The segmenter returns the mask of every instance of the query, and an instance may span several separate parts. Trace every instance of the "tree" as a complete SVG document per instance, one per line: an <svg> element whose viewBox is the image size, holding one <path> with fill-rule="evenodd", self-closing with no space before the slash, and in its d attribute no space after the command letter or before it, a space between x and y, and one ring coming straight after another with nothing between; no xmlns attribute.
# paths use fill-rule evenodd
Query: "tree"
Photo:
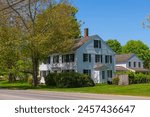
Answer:
<svg viewBox="0 0 150 117"><path fill-rule="evenodd" d="M150 59L150 50L148 46L141 41L139 40L130 40L130 42L129 40L123 48L123 52L126 53L134 53L140 58L144 61L145 64L143 65L146 67L148 67L148 62Z"/></svg>
<svg viewBox="0 0 150 117"><path fill-rule="evenodd" d="M78 10L66 2L68 0L60 0L60 3L57 3L53 0L36 0L32 3L31 0L25 0L26 2L19 5L23 6L21 5L25 6L21 9L16 8L16 6L10 4L12 3L8 1L10 0L6 0L8 5L13 12L11 12L11 20L13 24L17 25L18 29L22 31L22 36L21 34L22 41L21 48L20 50L27 59L32 62L32 64L33 86L37 86L37 80L39 64L43 59L45 57L52 53L61 53L65 52L71 48L72 47L73 39L79 36L80 32L79 28L80 26L75 17L75 15L77 11ZM25 9L25 12L22 12L23 9Z"/></svg>
<svg viewBox="0 0 150 117"><path fill-rule="evenodd" d="M9 82L13 82L15 79L14 71L15 71L17 61L18 61L20 56L19 49L20 42L19 38L20 40L19 34L21 33L15 28L17 27L9 27L7 23L5 18L3 16L3 20L4 18L5 23L1 21L0 24L0 43L1 41L0 46L0 68L3 72L3 74L8 74L8 76Z"/></svg>
<svg viewBox="0 0 150 117"><path fill-rule="evenodd" d="M117 53L115 54L119 54L122 53L122 47L119 41L115 39L114 40L110 39L111 40L107 40L106 42L109 47L115 52Z"/></svg>

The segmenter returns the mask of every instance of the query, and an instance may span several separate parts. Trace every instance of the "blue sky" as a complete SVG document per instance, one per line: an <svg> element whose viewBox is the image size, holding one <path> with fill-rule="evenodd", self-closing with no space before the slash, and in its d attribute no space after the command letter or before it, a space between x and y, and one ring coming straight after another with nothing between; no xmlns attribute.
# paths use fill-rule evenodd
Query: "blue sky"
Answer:
<svg viewBox="0 0 150 117"><path fill-rule="evenodd" d="M81 26L82 33L85 27L89 27L89 34L92 35L97 34L102 38L105 40L110 39L117 39L123 45L129 40L133 39L134 40L140 40L142 41L150 47L150 29L144 29L142 25L142 22L144 22L149 14L150 14L150 0L73 0L73 5L78 8L78 12L76 18L77 16L78 20L81 20L86 23Z"/></svg>

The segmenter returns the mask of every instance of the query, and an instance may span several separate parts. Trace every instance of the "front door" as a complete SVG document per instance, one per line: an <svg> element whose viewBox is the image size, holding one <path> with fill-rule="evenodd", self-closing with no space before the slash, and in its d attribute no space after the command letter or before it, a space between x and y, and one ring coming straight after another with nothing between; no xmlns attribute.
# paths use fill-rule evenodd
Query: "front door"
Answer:
<svg viewBox="0 0 150 117"><path fill-rule="evenodd" d="M100 71L96 70L94 72L94 82L96 83L100 83Z"/></svg>

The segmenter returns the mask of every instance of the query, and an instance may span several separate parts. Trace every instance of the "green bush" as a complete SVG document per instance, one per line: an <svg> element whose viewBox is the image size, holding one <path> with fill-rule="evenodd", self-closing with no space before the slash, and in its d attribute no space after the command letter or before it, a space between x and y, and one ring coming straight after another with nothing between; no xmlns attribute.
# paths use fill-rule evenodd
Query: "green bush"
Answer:
<svg viewBox="0 0 150 117"><path fill-rule="evenodd" d="M66 72L62 73L57 73L59 74L54 73L50 73L45 79L46 85L49 86L55 86L61 88L68 88L83 87L93 86L95 85L92 79L87 75L82 74L74 72Z"/></svg>
<svg viewBox="0 0 150 117"><path fill-rule="evenodd" d="M150 83L150 75L149 74L137 73L130 73L129 76L129 83L132 84L137 84L146 83Z"/></svg>
<svg viewBox="0 0 150 117"><path fill-rule="evenodd" d="M112 84L114 85L118 85L119 83L119 79L120 78L116 77L112 79Z"/></svg>
<svg viewBox="0 0 150 117"><path fill-rule="evenodd" d="M28 77L28 84L32 85L33 79L32 77Z"/></svg>
<svg viewBox="0 0 150 117"><path fill-rule="evenodd" d="M55 82L57 75L56 73L51 73L49 74L45 77L45 84L48 86L56 86L56 80Z"/></svg>

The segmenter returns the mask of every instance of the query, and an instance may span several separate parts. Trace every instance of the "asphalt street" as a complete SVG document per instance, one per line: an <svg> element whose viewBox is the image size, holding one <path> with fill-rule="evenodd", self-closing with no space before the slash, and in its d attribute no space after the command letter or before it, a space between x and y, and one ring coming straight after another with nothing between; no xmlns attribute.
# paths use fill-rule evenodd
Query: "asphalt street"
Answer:
<svg viewBox="0 0 150 117"><path fill-rule="evenodd" d="M82 93L78 93L62 92L53 92L47 91L31 90L12 90L0 89L0 100L150 100L150 97L146 97L132 96L115 95L99 94L94 94Z"/></svg>

